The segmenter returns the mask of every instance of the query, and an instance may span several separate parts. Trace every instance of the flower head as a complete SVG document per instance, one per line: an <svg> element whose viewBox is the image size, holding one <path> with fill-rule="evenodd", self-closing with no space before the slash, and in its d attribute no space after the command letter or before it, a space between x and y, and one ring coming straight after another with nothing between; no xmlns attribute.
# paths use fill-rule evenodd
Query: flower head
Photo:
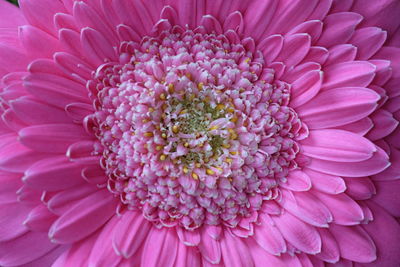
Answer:
<svg viewBox="0 0 400 267"><path fill-rule="evenodd" d="M0 55L1 99L0 182L4 188L0 192L1 218L0 243L0 265L9 266L95 266L312 266L366 264L389 267L398 265L400 225L397 220L400 204L396 192L400 188L399 141L399 23L395 18L400 9L398 1L388 0L366 4L361 1L321 1L238 0L226 1L96 0L78 1L22 0L20 10L0 1Z"/></svg>

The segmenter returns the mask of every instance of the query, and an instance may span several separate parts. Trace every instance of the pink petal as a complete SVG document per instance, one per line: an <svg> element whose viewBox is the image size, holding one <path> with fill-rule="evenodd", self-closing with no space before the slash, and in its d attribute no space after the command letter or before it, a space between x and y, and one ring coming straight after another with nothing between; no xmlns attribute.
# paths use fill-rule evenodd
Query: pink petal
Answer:
<svg viewBox="0 0 400 267"><path fill-rule="evenodd" d="M47 2L46 0L24 0L20 2L20 8L30 25L34 26L54 36L57 34L54 25L53 21L53 17L55 13L61 13L66 11L62 3L58 1Z"/></svg>
<svg viewBox="0 0 400 267"><path fill-rule="evenodd" d="M115 213L116 203L113 196L106 190L100 190L83 199L64 213L51 227L49 231L49 238L53 241L59 243L64 243L64 244L78 241L88 236L94 232L99 228Z"/></svg>
<svg viewBox="0 0 400 267"><path fill-rule="evenodd" d="M322 32L323 24L320 20L309 20L298 25L292 29L286 34L289 35L297 33L307 33L311 38L311 42L312 44L316 42L320 36Z"/></svg>
<svg viewBox="0 0 400 267"><path fill-rule="evenodd" d="M26 24L26 22L25 18L20 9L10 3L6 1L1 1L0 4L0 17L2 18L0 23L0 27L3 28L12 28L16 27L20 25Z"/></svg>
<svg viewBox="0 0 400 267"><path fill-rule="evenodd" d="M399 27L400 23L397 19L400 11L400 5L397 1L389 0L382 0L378 2L374 2L366 6L363 1L355 0L351 9L365 17L364 21L362 23L362 27L371 26L375 26L383 29L388 31L390 35Z"/></svg>
<svg viewBox="0 0 400 267"><path fill-rule="evenodd" d="M3 170L13 172L18 172L22 173L35 162L47 157L46 154L36 152L29 149L22 145L16 141L12 141L7 145L2 148L0 152L0 169Z"/></svg>
<svg viewBox="0 0 400 267"><path fill-rule="evenodd" d="M296 0L298 1L293 1L282 4L281 2L278 6L278 9L272 22L268 30L268 33L285 33L289 30L293 28L306 20L306 19L312 12L317 5L318 1L315 0L309 1L306 6L301 0Z"/></svg>
<svg viewBox="0 0 400 267"><path fill-rule="evenodd" d="M217 264L220 263L221 259L221 248L220 241L213 238L208 234L206 230L203 230L202 233L201 237L201 241L198 246L203 258L204 258L209 262L213 264Z"/></svg>
<svg viewBox="0 0 400 267"><path fill-rule="evenodd" d="M353 177L360 177L372 175L379 173L388 168L390 164L388 158L386 154L382 149L378 148L378 151L374 153L372 157L366 161L358 162L338 162L328 161L317 159L313 159L308 167L313 170L333 175Z"/></svg>
<svg viewBox="0 0 400 267"><path fill-rule="evenodd" d="M82 166L69 161L65 156L59 156L57 157L51 157L37 162L31 166L29 168L25 173L25 176L23 177L23 181L30 186L37 189L54 191L64 189L78 185L84 182L81 175Z"/></svg>
<svg viewBox="0 0 400 267"><path fill-rule="evenodd" d="M154 267L162 265L167 266L173 266L177 255L178 249L179 240L175 232L175 229L161 228L163 229L152 228L150 232L144 245L144 250L142 256L142 266Z"/></svg>
<svg viewBox="0 0 400 267"><path fill-rule="evenodd" d="M353 61L356 57L357 53L357 48L354 46L350 44L340 44L335 46L334 46L329 49L329 55L327 60L325 63L325 65L337 64L340 63Z"/></svg>
<svg viewBox="0 0 400 267"><path fill-rule="evenodd" d="M374 128L366 135L369 139L373 141L378 140L385 137L395 130L399 124L399 122L395 119L391 113L383 109L380 109L370 116L374 124Z"/></svg>
<svg viewBox="0 0 400 267"><path fill-rule="evenodd" d="M362 21L362 16L356 13L348 12L340 12L342 13L337 13L329 15L325 18L324 23L324 30L317 44L328 48L338 44L346 43L350 39L354 32L355 27Z"/></svg>
<svg viewBox="0 0 400 267"><path fill-rule="evenodd" d="M220 242L223 261L226 266L238 267L245 266L252 266L254 265L252 257L248 248L242 238L236 237L227 232L226 232Z"/></svg>
<svg viewBox="0 0 400 267"><path fill-rule="evenodd" d="M354 177L352 178L345 178L347 190L346 189L346 194L356 200L365 200L370 198L377 193L374 185L372 181L368 178L367 177L363 177L359 178Z"/></svg>
<svg viewBox="0 0 400 267"><path fill-rule="evenodd" d="M66 116L64 110L44 104L30 97L23 97L11 102L11 107L12 109L18 117L20 119L24 122L29 125L41 124L56 123L54 122L61 123L70 122L70 119Z"/></svg>
<svg viewBox="0 0 400 267"><path fill-rule="evenodd" d="M86 184L77 187L73 187L62 191L58 193L51 197L47 204L50 211L58 215L62 215L73 206L82 199L98 190L98 188L92 185Z"/></svg>
<svg viewBox="0 0 400 267"><path fill-rule="evenodd" d="M324 90L341 87L365 87L369 85L373 79L376 68L373 64L363 61L353 61L351 62L346 62L334 64L325 67L324 72L325 76L323 87Z"/></svg>
<svg viewBox="0 0 400 267"><path fill-rule="evenodd" d="M343 258L353 261L362 262L368 263L374 261L377 257L376 252L376 248L373 241L365 230L363 230L361 226L343 226L332 224L329 229L335 238L339 247L340 253Z"/></svg>
<svg viewBox="0 0 400 267"><path fill-rule="evenodd" d="M57 216L48 210L48 209L45 205L41 204L40 205L31 210L23 224L33 231L36 231L47 232L51 225L57 218Z"/></svg>
<svg viewBox="0 0 400 267"><path fill-rule="evenodd" d="M281 215L272 217L273 220L285 239L289 242L295 247L301 251L310 254L315 254L321 252L321 240L319 235L314 226L310 226L309 224L303 222L299 219L292 215L288 212L286 212Z"/></svg>
<svg viewBox="0 0 400 267"><path fill-rule="evenodd" d="M257 243L261 247L267 252L278 256L282 253L286 252L286 244L280 232L269 216L265 214L266 215L260 215L260 225L255 227L255 232L253 238Z"/></svg>
<svg viewBox="0 0 400 267"><path fill-rule="evenodd" d="M268 266L285 267L289 266L294 267L302 267L302 265L298 259L297 256L293 255L289 255L289 253L285 253L278 257L267 252L258 245L254 240L250 239L247 242L248 247L253 259L255 266Z"/></svg>
<svg viewBox="0 0 400 267"><path fill-rule="evenodd" d="M85 62L71 54L63 52L59 52L54 54L54 60L63 71L67 74L73 77L76 77L77 80L86 80L84 81L90 80L91 76L91 72L89 67L87 66Z"/></svg>
<svg viewBox="0 0 400 267"><path fill-rule="evenodd" d="M310 48L311 43L311 39L309 35L302 33L294 34L289 36L285 36L282 50L281 51L276 60L285 63L287 67L291 67L296 65L303 60L303 59L307 54Z"/></svg>
<svg viewBox="0 0 400 267"><path fill-rule="evenodd" d="M142 214L137 212L132 211L128 211L124 214L123 214L116 227L113 237L112 242L117 252L121 254L125 258L129 258L133 256L143 246L144 242L149 234L149 232L152 228L152 225L144 218Z"/></svg>
<svg viewBox="0 0 400 267"><path fill-rule="evenodd" d="M279 185L283 188L290 189L288 190L295 191L308 191L311 187L311 183L310 179L307 174L299 170L292 170L294 171L290 171L287 177L287 181L285 182L280 182Z"/></svg>
<svg viewBox="0 0 400 267"><path fill-rule="evenodd" d="M313 70L315 71L310 71L305 74L292 83L292 88L291 93L292 91L290 106L296 108L304 104L310 100L317 95L321 87L323 75L322 71L317 70Z"/></svg>
<svg viewBox="0 0 400 267"><path fill-rule="evenodd" d="M326 48L318 46L312 46L309 51L309 52L305 58L304 57L303 62L314 62L321 65L325 64L326 61L329 55L329 51Z"/></svg>
<svg viewBox="0 0 400 267"><path fill-rule="evenodd" d="M16 266L28 263L37 259L43 256L52 250L58 245L50 242L46 233L36 232L29 232L15 239L5 242L0 242L0 265L5 266Z"/></svg>
<svg viewBox="0 0 400 267"><path fill-rule="evenodd" d="M354 200L343 193L335 195L325 194L314 190L314 195L316 195L325 205L330 210L333 217L333 223L343 225L355 225L360 223L364 219L364 215L362 210L358 204Z"/></svg>
<svg viewBox="0 0 400 267"><path fill-rule="evenodd" d="M27 147L40 152L55 153L62 153L66 151L69 146L74 143L83 139L88 139L88 136L85 138L86 134L83 127L72 124L48 124L46 125L38 125L27 127L19 131L20 142Z"/></svg>
<svg viewBox="0 0 400 267"><path fill-rule="evenodd" d="M373 200L378 204L383 207L391 214L396 217L400 217L400 196L399 192L400 188L400 183L397 181L386 181L382 182L379 182L375 183L377 194L374 198Z"/></svg>
<svg viewBox="0 0 400 267"><path fill-rule="evenodd" d="M223 28L225 32L231 29L239 33L240 35L243 31L244 27L244 23L242 14L239 12L237 11L230 14L225 21L223 25Z"/></svg>
<svg viewBox="0 0 400 267"><path fill-rule="evenodd" d="M266 37L262 34L266 31L265 30L270 24L276 9L278 1L272 0L265 1L261 0L257 1L251 1L244 16L245 34L247 36L252 36L256 40L262 39Z"/></svg>
<svg viewBox="0 0 400 267"><path fill-rule="evenodd" d="M98 235L98 232L86 238L81 241L75 243L65 252L53 263L52 267L60 267L71 266L88 265L88 259L89 259L88 255L90 255L91 251L96 240ZM82 255L86 255L86 257L82 257Z"/></svg>
<svg viewBox="0 0 400 267"><path fill-rule="evenodd" d="M257 48L262 52L264 56L264 60L268 63L272 63L279 54L283 46L283 37L280 35L272 35L264 39L258 44Z"/></svg>
<svg viewBox="0 0 400 267"><path fill-rule="evenodd" d="M346 185L343 179L337 176L334 176L311 170L311 169L306 168L302 170L310 177L312 184L312 188L313 188L321 192L329 194L336 194L343 193L346 189Z"/></svg>
<svg viewBox="0 0 400 267"><path fill-rule="evenodd" d="M322 246L321 253L317 254L316 257L330 263L335 263L339 260L340 256L340 252L336 241L334 237L330 232L328 229L318 228L318 231L320 235L322 242Z"/></svg>
<svg viewBox="0 0 400 267"><path fill-rule="evenodd" d="M363 136L368 132L374 127L372 120L368 117L366 117L362 119L348 124L336 127L336 128L347 131L352 132L361 136Z"/></svg>
<svg viewBox="0 0 400 267"><path fill-rule="evenodd" d="M182 242L187 246L197 246L201 241L201 236L199 231L197 230L190 231L182 229L183 228L177 228L177 233L180 240Z"/></svg>
<svg viewBox="0 0 400 267"><path fill-rule="evenodd" d="M307 192L293 192L291 197L287 196L290 194L286 190L282 190L282 196L283 198L281 202L282 207L293 215L305 222L311 225L319 227L328 227L328 223L332 222L332 215L328 208L317 198L311 194Z"/></svg>
<svg viewBox="0 0 400 267"><path fill-rule="evenodd" d="M400 253L400 247L398 244L398 238L400 235L400 226L398 221L397 221L385 211L386 206L381 206L376 204L372 202L369 202L368 205L374 215L374 220L368 224L364 226L364 229L369 235L373 240L376 246L377 250L377 260L370 264L364 264L369 267L376 266L396 266L400 265L400 260L398 256Z"/></svg>
<svg viewBox="0 0 400 267"><path fill-rule="evenodd" d="M89 266L118 266L120 261L121 261L121 257L118 257L115 253L111 239L112 239L113 233L117 230L118 216L113 216L103 227L99 235L96 240L89 256Z"/></svg>
<svg viewBox="0 0 400 267"><path fill-rule="evenodd" d="M0 185L1 183L0 192L0 204L11 203L15 202L17 198L16 193L22 186L23 185L20 179L20 175L17 175L9 173L4 172L0 172Z"/></svg>
<svg viewBox="0 0 400 267"><path fill-rule="evenodd" d="M301 141L302 153L310 157L326 160L341 162L358 162L366 160L372 157L373 153L376 152L376 148L374 144L365 138L353 133L341 130L326 129L324 130L311 130L309 137Z"/></svg>
<svg viewBox="0 0 400 267"><path fill-rule="evenodd" d="M28 25L23 26L19 27L19 35L22 43L27 51L31 51L32 54L37 58L43 57L44 58L51 58L54 53L59 50L60 45L57 39L53 36L52 36L38 28Z"/></svg>
<svg viewBox="0 0 400 267"><path fill-rule="evenodd" d="M81 40L82 46L85 52L85 56L91 60L91 61L97 65L101 65L107 60L113 61L117 61L117 57L114 50L112 45L100 32L95 30L91 28L84 28L81 32Z"/></svg>
<svg viewBox="0 0 400 267"><path fill-rule="evenodd" d="M77 24L82 28L85 27L89 27L98 31L102 34L102 36L106 38L109 43L113 45L119 45L116 41L116 36L115 31L111 30L111 28L106 24L104 20L96 11L96 10L89 5L81 1L74 2L73 11L73 15Z"/></svg>
<svg viewBox="0 0 400 267"><path fill-rule="evenodd" d="M184 267L189 266L198 267L202 266L201 261L201 257L197 250L193 248L187 246L182 243L178 243L178 249L177 256L175 262L173 266L180 267Z"/></svg>
<svg viewBox="0 0 400 267"><path fill-rule="evenodd" d="M355 31L354 35L352 37L349 42L358 48L357 58L362 60L366 60L373 56L382 46L386 40L387 35L385 31L383 31L379 28L375 27L366 27L368 28L363 28Z"/></svg>
<svg viewBox="0 0 400 267"><path fill-rule="evenodd" d="M24 219L26 218L26 214L30 211L31 207L22 205L23 204L13 201L15 202L9 203L0 204L0 223L2 227L0 229L0 242L8 241L19 237L28 232L27 228L23 223Z"/></svg>
<svg viewBox="0 0 400 267"><path fill-rule="evenodd" d="M310 129L321 129L344 125L360 120L372 113L376 107L380 96L372 90L359 87L345 87L343 88L337 88L322 92L315 97L310 101L297 109L298 113L307 124Z"/></svg>

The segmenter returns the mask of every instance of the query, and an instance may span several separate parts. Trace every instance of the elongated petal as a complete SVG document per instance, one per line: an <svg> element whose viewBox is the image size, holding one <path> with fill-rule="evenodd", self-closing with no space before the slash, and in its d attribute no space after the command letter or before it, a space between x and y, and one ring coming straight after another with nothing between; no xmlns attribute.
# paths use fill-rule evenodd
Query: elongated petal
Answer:
<svg viewBox="0 0 400 267"><path fill-rule="evenodd" d="M55 242L63 244L77 241L88 236L96 231L100 227L115 213L116 203L112 195L108 192L104 190L100 190L80 201L65 213L58 219L55 222L51 227L49 231L49 238Z"/></svg>
<svg viewBox="0 0 400 267"><path fill-rule="evenodd" d="M113 245L120 254L125 258L130 258L140 249L147 237L151 228L151 224L143 217L141 213L130 211L122 216L116 227L113 237Z"/></svg>
<svg viewBox="0 0 400 267"><path fill-rule="evenodd" d="M143 250L141 266L152 267L160 266L161 263L166 266L172 266L175 261L177 255L178 249L178 244L179 240L176 233L175 234L175 229L166 229L168 228L157 229L153 228L149 233L145 244Z"/></svg>
<svg viewBox="0 0 400 267"><path fill-rule="evenodd" d="M359 262L366 262L366 263L374 261L377 257L376 253L376 249L375 245L373 241L361 226L346 227L338 225L332 224L329 229L334 236L338 244L341 256L346 259Z"/></svg>
<svg viewBox="0 0 400 267"><path fill-rule="evenodd" d="M310 131L309 137L301 142L302 144L303 153L309 157L340 162L358 162L366 160L372 157L373 153L377 150L374 144L367 139L356 134L350 132L339 130L332 130L327 129L323 130L316 130Z"/></svg>
<svg viewBox="0 0 400 267"><path fill-rule="evenodd" d="M286 251L286 244L284 239L281 233L268 215L260 215L260 225L255 228L255 233L253 238L258 244L261 247L266 251L274 255L279 255Z"/></svg>
<svg viewBox="0 0 400 267"><path fill-rule="evenodd" d="M360 120L372 113L377 106L377 102L380 97L373 91L369 89L357 87L349 87L345 88L337 88L322 92L311 101L305 104L297 109L300 115L311 129L316 129L329 128L337 126L344 125Z"/></svg>
<svg viewBox="0 0 400 267"><path fill-rule="evenodd" d="M374 153L370 159L364 161L358 162L336 162L317 159L313 159L308 167L313 170L333 175L353 177L360 177L372 175L376 174L381 172L390 166L390 163L386 154L382 149L378 148L378 151Z"/></svg>
<svg viewBox="0 0 400 267"><path fill-rule="evenodd" d="M23 180L27 184L34 188L45 190L57 190L64 189L78 185L84 182L81 175L82 166L71 162L66 157L62 156L53 157L39 161L31 166L25 173Z"/></svg>
<svg viewBox="0 0 400 267"><path fill-rule="evenodd" d="M303 222L299 219L292 215L288 212L284 212L281 216L274 216L271 218L275 221L276 225L286 240L298 249L306 253L313 254L319 253L321 250L321 239L316 229L308 224Z"/></svg>

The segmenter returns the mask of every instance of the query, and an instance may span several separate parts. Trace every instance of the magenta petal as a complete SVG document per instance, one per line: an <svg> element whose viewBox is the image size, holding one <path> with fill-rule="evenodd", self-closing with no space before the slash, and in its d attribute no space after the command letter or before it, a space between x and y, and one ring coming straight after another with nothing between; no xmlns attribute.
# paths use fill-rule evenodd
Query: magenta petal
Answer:
<svg viewBox="0 0 400 267"><path fill-rule="evenodd" d="M55 242L64 244L77 241L90 235L103 225L115 212L116 204L113 197L108 191L101 190L95 193L94 193L83 199L64 213L51 227L49 231L49 238Z"/></svg>
<svg viewBox="0 0 400 267"><path fill-rule="evenodd" d="M203 230L202 233L201 237L201 241L198 247L203 257L204 258L209 262L213 264L217 264L220 263L221 259L221 248L220 241L213 238L209 235L206 230Z"/></svg>
<svg viewBox="0 0 400 267"><path fill-rule="evenodd" d="M57 219L57 216L48 210L48 209L45 205L41 204L39 204L39 205L30 211L24 223L27 227L33 231L40 231L44 232L48 231L48 230L53 222Z"/></svg>
<svg viewBox="0 0 400 267"><path fill-rule="evenodd" d="M248 266L252 266L254 265L252 257L248 248L242 238L237 237L232 235L228 232L226 232L220 242L221 244L221 248L223 260L225 265L235 267Z"/></svg>
<svg viewBox="0 0 400 267"><path fill-rule="evenodd" d="M1 19L0 26L2 28L16 27L20 25L26 24L26 21L20 9L19 9L14 5L6 1L1 1L0 4L0 15Z"/></svg>
<svg viewBox="0 0 400 267"><path fill-rule="evenodd" d="M358 59L366 60L373 56L382 46L386 40L386 32L381 30L380 28L372 27L363 28L356 31L349 42L354 45L358 48Z"/></svg>
<svg viewBox="0 0 400 267"><path fill-rule="evenodd" d="M360 226L345 227L343 226L332 224L329 229L335 238L339 247L340 253L343 258L353 261L362 262L366 263L374 261L377 257L376 252L376 248L374 242L365 230Z"/></svg>
<svg viewBox="0 0 400 267"><path fill-rule="evenodd" d="M350 39L354 32L355 27L362 21L362 16L356 13L348 12L343 12L341 13L337 13L329 15L325 18L324 23L324 30L318 42L319 45L326 47L331 47L338 44L345 43Z"/></svg>
<svg viewBox="0 0 400 267"><path fill-rule="evenodd" d="M379 182L375 183L376 187L377 195L374 197L373 201L380 205L382 207L389 212L392 216L399 217L400 217L400 196L399 192L400 188L400 183L397 181L382 181L384 182Z"/></svg>
<svg viewBox="0 0 400 267"><path fill-rule="evenodd" d="M317 198L308 192L297 192L292 194L292 198L287 196L290 193L283 189L282 192L283 199L281 202L282 207L289 212L308 224L319 227L328 227L328 223L332 222L332 215L328 208Z"/></svg>
<svg viewBox="0 0 400 267"><path fill-rule="evenodd" d="M379 173L389 167L390 163L387 155L382 149L378 148L378 151L374 153L370 159L364 161L358 162L336 162L317 159L313 159L308 167L313 170L333 175L353 177L360 177L372 175Z"/></svg>
<svg viewBox="0 0 400 267"><path fill-rule="evenodd" d="M48 190L52 191L66 189L83 183L84 181L81 176L82 166L69 161L66 157L62 156L53 157L39 161L34 164L25 172L25 176L23 177L23 181L30 186L37 189Z"/></svg>
<svg viewBox="0 0 400 267"><path fill-rule="evenodd" d="M189 266L198 267L202 266L201 260L201 256L195 248L192 248L187 246L182 243L178 243L178 250L174 265L172 266L180 267L184 267Z"/></svg>
<svg viewBox="0 0 400 267"><path fill-rule="evenodd" d="M294 246L301 251L310 254L318 254L321 250L321 240L319 235L315 227L303 222L299 219L292 215L288 211L279 216L273 216L272 218L275 222L278 228L282 234L286 241L290 242Z"/></svg>
<svg viewBox="0 0 400 267"><path fill-rule="evenodd" d="M122 259L116 255L111 241L113 233L115 232L118 221L118 217L115 215L105 224L95 242L89 257L89 266L117 266Z"/></svg>
<svg viewBox="0 0 400 267"><path fill-rule="evenodd" d="M15 239L5 242L0 242L0 265L5 266L16 266L28 263L37 259L43 256L59 245L50 242L46 233L38 232L29 232Z"/></svg>
<svg viewBox="0 0 400 267"><path fill-rule="evenodd" d="M377 248L377 260L370 264L364 265L369 267L376 266L396 266L400 265L400 260L398 256L400 253L400 247L398 244L398 238L400 235L400 226L398 221L387 213L384 208L385 206L376 205L375 203L369 201L368 206L372 211L374 215L374 220L368 224L363 226L365 230L373 240Z"/></svg>
<svg viewBox="0 0 400 267"><path fill-rule="evenodd" d="M374 127L367 135L368 138L373 141L378 140L387 136L396 129L399 124L399 123L393 116L393 114L383 109L380 109L370 116L374 124Z"/></svg>
<svg viewBox="0 0 400 267"><path fill-rule="evenodd" d="M184 230L180 228L177 228L177 233L180 240L182 242L187 246L197 246L201 241L201 236L199 231L197 230L190 231Z"/></svg>
<svg viewBox="0 0 400 267"><path fill-rule="evenodd" d="M292 93L291 104L290 102L291 107L296 108L302 105L310 100L317 95L320 90L322 84L323 74L320 70L313 70L315 71L310 71L305 74L292 83Z"/></svg>
<svg viewBox="0 0 400 267"><path fill-rule="evenodd" d="M322 246L321 253L320 253L315 256L327 262L334 263L338 261L340 257L340 253L339 248L335 239L328 229L319 228L318 230L321 237L322 242Z"/></svg>
<svg viewBox="0 0 400 267"><path fill-rule="evenodd" d="M124 214L118 223L115 230L112 241L115 248L124 258L129 258L133 256L141 247L146 239L152 226L143 216L141 213L133 212L134 211L129 211Z"/></svg>
<svg viewBox="0 0 400 267"><path fill-rule="evenodd" d="M322 92L315 97L310 101L297 109L299 114L307 124L310 129L318 129L329 128L344 125L355 122L366 117L376 109L379 98L379 95L372 90L359 87L345 87L343 88L337 88Z"/></svg>
<svg viewBox="0 0 400 267"><path fill-rule="evenodd" d="M341 87L364 87L368 86L373 79L375 74L376 67L372 64L368 62L362 61L352 61L350 62L346 62L334 64L325 67L324 71L325 77L323 87L324 90Z"/></svg>
<svg viewBox="0 0 400 267"><path fill-rule="evenodd" d="M309 137L301 141L303 152L307 156L320 159L341 162L358 162L366 160L372 157L373 153L377 150L374 144L367 139L356 134L347 131L326 129L324 130L311 130Z"/></svg>
<svg viewBox="0 0 400 267"><path fill-rule="evenodd" d="M24 220L26 217L26 213L28 213L31 207L24 206L17 202L0 204L0 223L2 226L0 229L0 242L8 241L17 238L22 235L28 232L28 228L23 224Z"/></svg>
<svg viewBox="0 0 400 267"><path fill-rule="evenodd" d="M46 125L38 125L27 127L18 132L20 139L21 143L27 147L39 152L56 153L61 153L65 152L70 145L85 138L86 133L82 127L77 125L71 124L50 124Z"/></svg>
<svg viewBox="0 0 400 267"><path fill-rule="evenodd" d="M346 185L344 181L341 177L331 175L311 170L312 169L305 168L303 171L310 177L312 184L312 188L324 193L332 194L336 194L343 193L346 189Z"/></svg>
<svg viewBox="0 0 400 267"><path fill-rule="evenodd" d="M160 264L167 266L173 266L177 255L178 248L178 244L179 240L175 232L175 229L170 229L166 228L158 229L154 228L150 231L144 246L144 250L142 256L142 266L151 267L155 267L160 266Z"/></svg>
<svg viewBox="0 0 400 267"><path fill-rule="evenodd" d="M282 253L286 252L286 243L281 233L268 215L260 215L260 225L255 228L255 233L253 238L258 244L262 248L269 253L279 256Z"/></svg>
<svg viewBox="0 0 400 267"><path fill-rule="evenodd" d="M326 194L318 192L313 192L331 212L333 219L333 223L343 225L355 225L360 223L364 218L363 212L361 208L352 198L348 197L345 193L334 195Z"/></svg>

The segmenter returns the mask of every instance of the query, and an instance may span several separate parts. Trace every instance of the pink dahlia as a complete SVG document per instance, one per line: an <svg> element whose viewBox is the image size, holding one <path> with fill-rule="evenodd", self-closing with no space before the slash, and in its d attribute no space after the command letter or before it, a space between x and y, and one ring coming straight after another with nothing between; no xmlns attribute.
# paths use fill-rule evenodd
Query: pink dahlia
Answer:
<svg viewBox="0 0 400 267"><path fill-rule="evenodd" d="M101 267L124 266L294 266L400 266L400 146L400 22L400 1L396 0L141 0L20 0L20 9L0 0L0 75L1 79L0 166L0 266L97 266Z"/></svg>

